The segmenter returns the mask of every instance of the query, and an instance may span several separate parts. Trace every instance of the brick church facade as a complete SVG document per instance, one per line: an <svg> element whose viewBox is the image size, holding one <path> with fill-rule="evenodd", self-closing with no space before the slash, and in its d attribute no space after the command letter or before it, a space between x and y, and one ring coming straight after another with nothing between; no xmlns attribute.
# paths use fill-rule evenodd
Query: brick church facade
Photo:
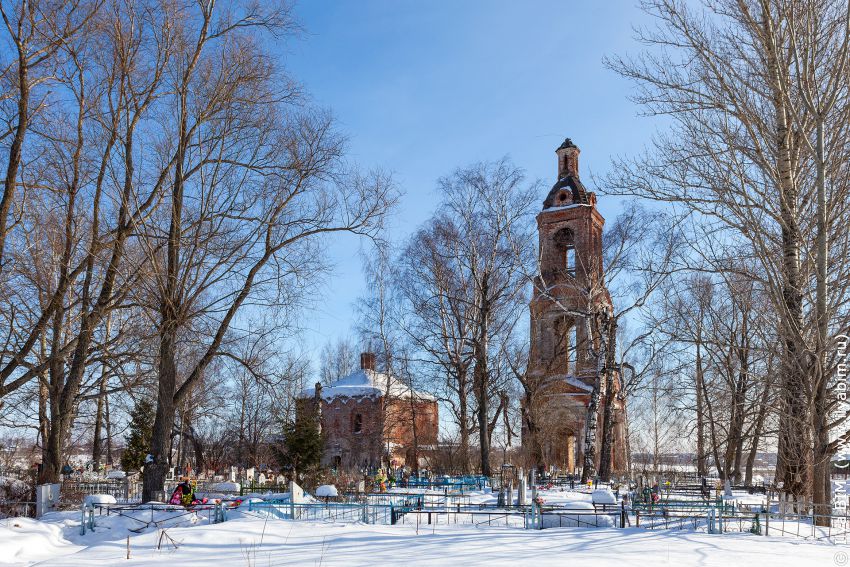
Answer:
<svg viewBox="0 0 850 567"><path fill-rule="evenodd" d="M549 192L537 217L539 244L539 269L530 306L530 343L528 382L535 385L533 396L527 396L523 404L535 431L529 432L529 420L523 421L523 446L536 465L551 466L572 473L582 467L587 411L600 362L599 355L600 337L586 314L612 309L611 297L604 285L602 258L602 239L604 219L597 210L595 194L586 190L579 178L579 149L568 138L556 151L558 162L558 180ZM625 431L625 401L614 396L614 415L613 471L622 471L627 467ZM601 447L605 392L603 381L599 405L596 441L597 467ZM615 393L621 386L620 375L615 375Z"/></svg>
<svg viewBox="0 0 850 567"><path fill-rule="evenodd" d="M303 390L297 404L297 412L319 412L319 421L325 442L322 465L348 471L370 471L382 466L407 467L415 470L433 450L438 440L438 405L434 396L411 389L393 376L375 370L375 353L363 353L359 370L324 387L320 384Z"/></svg>

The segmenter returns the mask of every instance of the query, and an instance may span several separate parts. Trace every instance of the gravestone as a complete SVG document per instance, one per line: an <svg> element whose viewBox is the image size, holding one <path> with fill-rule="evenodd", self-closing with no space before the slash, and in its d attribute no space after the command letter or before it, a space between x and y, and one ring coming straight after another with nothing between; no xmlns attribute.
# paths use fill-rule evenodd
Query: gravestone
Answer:
<svg viewBox="0 0 850 567"><path fill-rule="evenodd" d="M257 480L258 484L263 485L267 484L266 483L266 477L264 473L260 473L258 476Z"/></svg>
<svg viewBox="0 0 850 567"><path fill-rule="evenodd" d="M230 466L230 482L236 482L237 480L238 471L238 467L234 466Z"/></svg>
<svg viewBox="0 0 850 567"><path fill-rule="evenodd" d="M255 471L254 467L253 467L246 469L246 478L250 483L254 483L256 479L255 476Z"/></svg>
<svg viewBox="0 0 850 567"><path fill-rule="evenodd" d="M38 485L36 488L36 517L40 518L46 513L52 511L58 502L60 497L60 484L57 483L50 484Z"/></svg>
<svg viewBox="0 0 850 567"><path fill-rule="evenodd" d="M518 491L517 506L525 506L527 503L526 493L527 489L527 481L523 474L523 476L520 476L518 483Z"/></svg>
<svg viewBox="0 0 850 567"><path fill-rule="evenodd" d="M289 485L290 499L290 519L298 519L300 510L295 506L298 504L302 504L304 501L304 491L300 486L293 481L290 481Z"/></svg>

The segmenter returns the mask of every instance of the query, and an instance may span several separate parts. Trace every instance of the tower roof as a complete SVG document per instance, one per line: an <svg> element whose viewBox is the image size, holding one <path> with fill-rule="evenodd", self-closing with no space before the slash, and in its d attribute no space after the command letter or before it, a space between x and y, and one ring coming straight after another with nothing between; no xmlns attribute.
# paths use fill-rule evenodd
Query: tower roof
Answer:
<svg viewBox="0 0 850 567"><path fill-rule="evenodd" d="M586 190L578 177L578 157L580 150L570 138L566 138L562 144L555 150L558 155L558 179L551 189L543 204L543 209L576 205L587 205L591 204Z"/></svg>
<svg viewBox="0 0 850 567"><path fill-rule="evenodd" d="M562 144L558 147L556 151L568 148L576 148L578 147L574 144L570 138L566 138Z"/></svg>
<svg viewBox="0 0 850 567"><path fill-rule="evenodd" d="M588 193L578 177L573 175L566 175L560 179L555 183L544 201L543 206L544 209L555 207L573 205L578 204L589 205ZM561 200L561 196L563 192L570 194L572 199Z"/></svg>

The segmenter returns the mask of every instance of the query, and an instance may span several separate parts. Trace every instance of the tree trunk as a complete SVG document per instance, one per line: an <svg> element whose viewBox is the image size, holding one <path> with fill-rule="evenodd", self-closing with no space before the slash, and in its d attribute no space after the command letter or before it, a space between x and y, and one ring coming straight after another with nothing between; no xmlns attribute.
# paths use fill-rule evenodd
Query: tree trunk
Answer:
<svg viewBox="0 0 850 567"><path fill-rule="evenodd" d="M8 231L8 218L14 198L20 164L22 160L22 151L26 132L28 128L30 88L28 73L29 71L27 57L22 46L18 44L18 81L19 95L17 113L17 123L14 136L9 148L8 161L3 193L0 203L0 270L4 264L5 239Z"/></svg>
<svg viewBox="0 0 850 567"><path fill-rule="evenodd" d="M597 365L597 371L586 412L584 448L583 453L582 483L585 483L596 475L596 447L598 423L598 410L601 386L606 379L606 372L603 361L599 361ZM607 346L605 338L601 338L602 348L599 356L605 359ZM593 316L597 322L596 326L598 330L602 325L597 324L602 315L598 313Z"/></svg>
<svg viewBox="0 0 850 567"><path fill-rule="evenodd" d="M696 363L695 367L696 377L696 402L697 436L697 475L704 478L707 475L705 437L705 416L703 384L704 377L703 372L703 366L700 331L698 331L696 350Z"/></svg>
<svg viewBox="0 0 850 567"><path fill-rule="evenodd" d="M468 399L466 394L467 368L458 369L459 414L460 428L460 445L461 471L465 474L470 473L470 440Z"/></svg>
<svg viewBox="0 0 850 567"><path fill-rule="evenodd" d="M780 330L785 351L782 369L782 387L783 401L781 410L784 415L780 431L779 453L777 459L777 480L783 482L785 490L799 500L806 495L808 468L805 447L808 439L806 399L801 393L805 391L805 350L801 334L803 328L803 281L801 273L800 254L802 239L799 221L799 193L794 174L795 169L792 157L792 139L783 78L784 74L780 64L779 47L775 42L776 34L770 14L764 14L763 20L769 85L771 89L776 127L776 141L778 181L782 238L783 288L784 320Z"/></svg>
<svg viewBox="0 0 850 567"><path fill-rule="evenodd" d="M92 451L92 461L93 469L96 473L100 467L102 452L102 423L104 410L105 390L105 381L101 378L97 400L94 426L93 430Z"/></svg>
<svg viewBox="0 0 850 567"><path fill-rule="evenodd" d="M599 474L601 480L606 482L610 480L612 469L612 458L614 439L614 406L615 401L614 388L614 376L616 360L616 352L617 346L616 342L617 322L614 316L608 318L606 333L607 337L605 383L605 389L603 415L603 427Z"/></svg>
<svg viewBox="0 0 850 567"><path fill-rule="evenodd" d="M478 408L478 419L481 466L481 474L485 476L491 476L490 463L490 441L488 417L489 409L488 390L489 383L488 376L486 346L480 343L486 341L486 339L478 341L475 347L475 358L474 379L476 387Z"/></svg>
<svg viewBox="0 0 850 567"><path fill-rule="evenodd" d="M163 491L169 456L169 446L174 420L175 411L174 404L174 395L176 388L176 323L172 322L167 326L163 320L164 326L160 339L159 381L156 413L151 436L151 448L150 453L153 457L153 461L144 465L142 502L152 501L156 492Z"/></svg>

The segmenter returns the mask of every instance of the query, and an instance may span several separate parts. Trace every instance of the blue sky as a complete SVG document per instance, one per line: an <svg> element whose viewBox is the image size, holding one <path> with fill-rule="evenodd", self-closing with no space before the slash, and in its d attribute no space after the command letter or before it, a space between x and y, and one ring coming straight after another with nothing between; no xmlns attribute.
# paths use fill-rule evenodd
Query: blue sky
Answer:
<svg viewBox="0 0 850 567"><path fill-rule="evenodd" d="M585 1L356 1L303 0L294 10L305 34L279 47L286 67L304 86L316 104L331 109L350 141L349 156L363 167L389 170L404 193L390 230L391 239L400 243L435 209L435 180L462 165L508 156L532 178L554 183L556 168L554 149L568 136L581 148L582 181L592 188L590 173L604 174L612 156L636 153L652 134L652 121L637 116L638 108L627 99L633 87L603 66L603 56L636 52L641 48L633 39L632 27L650 23L631 0L603 2ZM329 241L329 252L336 269L324 286L325 298L305 320L302 346L317 352L329 337L353 335L354 300L366 290L357 252L361 244L350 236ZM618 203L603 198L599 208L608 219L616 215Z"/></svg>

